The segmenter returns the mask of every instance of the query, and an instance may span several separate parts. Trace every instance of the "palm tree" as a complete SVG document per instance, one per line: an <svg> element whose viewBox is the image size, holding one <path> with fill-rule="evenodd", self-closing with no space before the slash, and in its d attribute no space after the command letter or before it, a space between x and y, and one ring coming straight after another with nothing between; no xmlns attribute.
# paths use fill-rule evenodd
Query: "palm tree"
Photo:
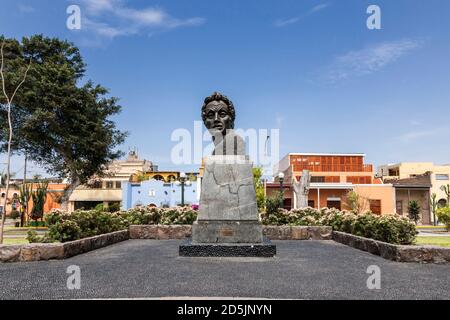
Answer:
<svg viewBox="0 0 450 320"><path fill-rule="evenodd" d="M421 208L416 200L414 200L409 202L408 210L409 218L414 221L417 226L417 222L420 220L420 216Z"/></svg>
<svg viewBox="0 0 450 320"><path fill-rule="evenodd" d="M436 212L438 205L437 197L436 193L431 194L430 205L433 215L433 221L434 225L437 225L436 216Z"/></svg>

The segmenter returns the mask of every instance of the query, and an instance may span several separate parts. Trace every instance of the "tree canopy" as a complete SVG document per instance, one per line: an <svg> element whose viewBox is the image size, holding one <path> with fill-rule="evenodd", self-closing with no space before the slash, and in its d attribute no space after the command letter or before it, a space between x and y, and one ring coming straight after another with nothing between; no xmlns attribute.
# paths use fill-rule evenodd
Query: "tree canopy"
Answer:
<svg viewBox="0 0 450 320"><path fill-rule="evenodd" d="M118 129L111 117L122 111L117 98L108 96L108 89L89 81L82 82L85 75L86 67L78 48L71 43L58 39L36 35L24 39L20 42L14 39L6 39L0 36L0 42L5 41L5 69L7 92L18 82L23 71L31 61L31 67L26 81L14 101L12 113L14 134L12 148L15 153L27 153L30 159L44 168L51 174L70 179L73 186L86 182L93 175L100 174L106 164L123 154L117 147L124 141L126 134ZM6 110L4 108L5 98L0 92L0 119L1 123L0 138L0 146L4 151L7 140Z"/></svg>

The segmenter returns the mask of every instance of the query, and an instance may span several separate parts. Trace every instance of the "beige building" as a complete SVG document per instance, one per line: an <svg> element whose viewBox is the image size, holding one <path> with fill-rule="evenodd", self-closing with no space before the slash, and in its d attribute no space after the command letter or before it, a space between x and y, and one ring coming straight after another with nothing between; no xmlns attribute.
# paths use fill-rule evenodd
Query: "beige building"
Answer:
<svg viewBox="0 0 450 320"><path fill-rule="evenodd" d="M432 186L430 192L431 194L435 193L439 202L439 205L443 206L447 205L447 196L441 188L444 185L450 184L450 165L436 165L431 162L403 162L403 163L383 165L378 168L378 176L385 180L414 178L429 172Z"/></svg>
<svg viewBox="0 0 450 320"><path fill-rule="evenodd" d="M89 184L80 186L72 193L69 199L69 212L79 209L91 209L100 204L107 206L113 204L117 204L121 205L122 197L122 184L124 181L129 182L131 176L155 170L151 161L140 159L135 151L130 151L126 160L118 160L111 163L105 172L105 176L100 178L95 178L91 180Z"/></svg>

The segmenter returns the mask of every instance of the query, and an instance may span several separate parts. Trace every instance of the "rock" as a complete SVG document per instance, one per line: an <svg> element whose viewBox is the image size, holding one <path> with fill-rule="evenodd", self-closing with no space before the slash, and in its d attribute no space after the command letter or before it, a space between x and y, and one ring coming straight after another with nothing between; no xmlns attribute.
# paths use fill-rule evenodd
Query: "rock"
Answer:
<svg viewBox="0 0 450 320"><path fill-rule="evenodd" d="M20 253L22 245L0 245L0 262L14 262L19 261Z"/></svg>
<svg viewBox="0 0 450 320"><path fill-rule="evenodd" d="M317 240L331 240L332 238L332 227L324 226L309 226L307 227L306 227L308 238L306 239ZM297 227L292 227L295 228Z"/></svg>

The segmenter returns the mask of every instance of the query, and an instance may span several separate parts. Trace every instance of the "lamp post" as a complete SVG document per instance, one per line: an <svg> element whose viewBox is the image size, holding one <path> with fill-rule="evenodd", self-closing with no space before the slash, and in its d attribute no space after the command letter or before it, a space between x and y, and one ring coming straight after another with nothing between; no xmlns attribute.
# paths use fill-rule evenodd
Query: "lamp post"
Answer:
<svg viewBox="0 0 450 320"><path fill-rule="evenodd" d="M191 182L188 180L187 179L185 171L180 173L179 181L174 182L177 186L181 185L181 206L184 206L184 197L185 185L190 186Z"/></svg>
<svg viewBox="0 0 450 320"><path fill-rule="evenodd" d="M280 190L281 200L282 200L280 205L282 206L280 207L284 207L284 196L283 187L284 177L284 173L282 172L281 171L278 175L278 177L280 185Z"/></svg>

